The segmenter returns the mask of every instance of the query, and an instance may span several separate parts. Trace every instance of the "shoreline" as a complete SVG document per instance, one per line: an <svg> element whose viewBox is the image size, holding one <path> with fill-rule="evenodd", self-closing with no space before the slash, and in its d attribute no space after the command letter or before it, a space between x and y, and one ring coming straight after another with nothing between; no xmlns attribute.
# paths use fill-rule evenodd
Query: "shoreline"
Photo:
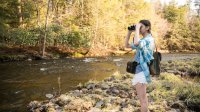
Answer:
<svg viewBox="0 0 200 112"><path fill-rule="evenodd" d="M101 81L91 80L85 83L80 83L76 86L74 90L69 91L63 94L49 95L48 100L42 101L31 101L28 105L28 110L35 112L47 112L49 111L54 112L58 111L75 112L111 112L138 112L140 108L140 103L136 93L135 88L131 84L131 80L134 75L127 73L122 74L117 71L109 77ZM161 73L159 77L153 76L151 75L152 82L147 85L147 90L148 102L149 104L148 109L152 112L170 112L175 111L188 112L192 111L193 112L200 110L200 82L199 84L200 79L199 74L200 72L198 68L200 60L200 58L194 58L192 59L187 59L176 61L178 60L171 60L161 63ZM195 79L189 79L190 76ZM188 66L189 62L191 64Z"/></svg>
<svg viewBox="0 0 200 112"><path fill-rule="evenodd" d="M57 96L52 96L49 100L43 101L31 101L28 105L28 110L35 112L42 112L40 111L47 112L49 111L54 112L58 111L77 112L111 112L109 111L116 112L139 112L140 103L135 90L131 84L132 74L120 74L119 72L115 72L112 76L107 78L102 81L89 81L86 83L77 85L76 89ZM180 99L181 95L187 97L186 93L182 92L184 87L188 87L188 92L191 92L189 87L193 86L199 90L200 90L200 86L196 87L195 84L183 79L179 76L166 72L162 72L159 77L152 77L152 81L147 87L147 93L149 105L149 110L152 112L163 111L167 112L174 111L189 111L193 105L196 109L200 109L199 104L186 105L185 99ZM200 100L198 97L198 94L195 93L194 98ZM163 97L158 97L161 95Z"/></svg>
<svg viewBox="0 0 200 112"><path fill-rule="evenodd" d="M41 60L47 60L56 59L73 58L87 58L94 57L111 56L118 56L126 54L134 54L135 52L135 50L128 50L130 51L124 50L113 50L109 49L103 50L93 50L90 52L89 53L88 49L79 50L69 51L71 50L65 51L58 48L53 47L47 48L46 56L44 57L40 56L40 55L36 49L37 48L32 47L28 48L11 48L5 47L7 48L0 48L0 62L7 62L20 61L24 61ZM161 50L157 50L161 53L178 53L189 54L191 53L196 54L200 53L200 52L188 51L175 51ZM99 51L99 53L96 53L96 51Z"/></svg>

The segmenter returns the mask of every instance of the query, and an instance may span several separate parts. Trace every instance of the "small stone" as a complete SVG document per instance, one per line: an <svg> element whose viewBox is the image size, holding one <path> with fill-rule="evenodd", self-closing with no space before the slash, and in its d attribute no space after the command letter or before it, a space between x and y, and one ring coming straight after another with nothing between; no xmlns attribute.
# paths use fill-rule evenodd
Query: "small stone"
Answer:
<svg viewBox="0 0 200 112"><path fill-rule="evenodd" d="M81 96L82 92L83 91L75 90L74 91L72 94L72 95L77 97Z"/></svg>
<svg viewBox="0 0 200 112"><path fill-rule="evenodd" d="M40 68L40 71L46 71L48 69L46 68Z"/></svg>
<svg viewBox="0 0 200 112"><path fill-rule="evenodd" d="M119 94L119 90L115 88L112 88L111 91L113 94Z"/></svg>
<svg viewBox="0 0 200 112"><path fill-rule="evenodd" d="M182 112L178 109L172 109L168 111L166 112Z"/></svg>
<svg viewBox="0 0 200 112"><path fill-rule="evenodd" d="M128 93L124 91L120 91L119 95L121 98L125 98L129 97L129 94Z"/></svg>
<svg viewBox="0 0 200 112"><path fill-rule="evenodd" d="M101 94L102 92L102 90L100 89L95 89L94 92L96 94Z"/></svg>
<svg viewBox="0 0 200 112"><path fill-rule="evenodd" d="M123 108L127 107L128 104L124 101L120 103L120 106Z"/></svg>
<svg viewBox="0 0 200 112"><path fill-rule="evenodd" d="M50 99L54 97L53 96L52 94L46 94L45 96Z"/></svg>
<svg viewBox="0 0 200 112"><path fill-rule="evenodd" d="M132 99L129 101L132 106L136 107L137 105L137 103L135 99Z"/></svg>
<svg viewBox="0 0 200 112"><path fill-rule="evenodd" d="M25 90L18 90L20 91L16 91L15 94L18 94L24 91Z"/></svg>
<svg viewBox="0 0 200 112"><path fill-rule="evenodd" d="M175 73L177 71L173 70L167 70L168 73Z"/></svg>
<svg viewBox="0 0 200 112"><path fill-rule="evenodd" d="M56 110L52 107L48 107L47 110L47 112L56 112Z"/></svg>
<svg viewBox="0 0 200 112"><path fill-rule="evenodd" d="M163 101L162 104L165 108L168 108L167 101Z"/></svg>
<svg viewBox="0 0 200 112"><path fill-rule="evenodd" d="M101 100L97 102L95 106L96 108L100 108L104 106L105 105L104 101Z"/></svg>
<svg viewBox="0 0 200 112"><path fill-rule="evenodd" d="M47 107L48 108L46 104L41 105L39 108L36 108L40 111L33 111L36 112L42 112L47 111Z"/></svg>
<svg viewBox="0 0 200 112"><path fill-rule="evenodd" d="M47 104L47 112L56 112L55 108L53 107L56 105L51 102L50 102L48 103Z"/></svg>
<svg viewBox="0 0 200 112"><path fill-rule="evenodd" d="M32 59L30 58L26 59L29 61L32 61Z"/></svg>
<svg viewBox="0 0 200 112"><path fill-rule="evenodd" d="M94 89L95 88L95 84L92 83L87 85L87 89Z"/></svg>
<svg viewBox="0 0 200 112"><path fill-rule="evenodd" d="M32 101L28 104L28 108L31 110L35 109L41 106L41 103L37 101Z"/></svg>
<svg viewBox="0 0 200 112"><path fill-rule="evenodd" d="M82 89L82 93L87 93L88 89L84 88Z"/></svg>
<svg viewBox="0 0 200 112"><path fill-rule="evenodd" d="M100 86L102 87L100 88L104 90L109 88L109 85L103 84Z"/></svg>
<svg viewBox="0 0 200 112"><path fill-rule="evenodd" d="M104 80L105 82L109 82L115 80L115 77L113 76L110 77Z"/></svg>
<svg viewBox="0 0 200 112"><path fill-rule="evenodd" d="M95 100L96 101L102 100L103 99L101 95L95 94L90 94L89 96L90 98Z"/></svg>
<svg viewBox="0 0 200 112"><path fill-rule="evenodd" d="M172 60L169 60L168 63L172 63Z"/></svg>
<svg viewBox="0 0 200 112"><path fill-rule="evenodd" d="M93 107L94 108L92 108L87 112L103 112L101 109Z"/></svg>

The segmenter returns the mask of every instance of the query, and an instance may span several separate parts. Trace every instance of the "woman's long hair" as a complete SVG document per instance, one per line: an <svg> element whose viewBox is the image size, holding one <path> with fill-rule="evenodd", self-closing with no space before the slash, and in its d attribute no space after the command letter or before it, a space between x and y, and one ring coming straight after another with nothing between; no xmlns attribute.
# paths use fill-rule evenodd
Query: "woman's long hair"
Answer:
<svg viewBox="0 0 200 112"><path fill-rule="evenodd" d="M149 28L148 33L152 34L151 31L151 24L149 20L140 20L139 23L141 23L147 27L148 25Z"/></svg>

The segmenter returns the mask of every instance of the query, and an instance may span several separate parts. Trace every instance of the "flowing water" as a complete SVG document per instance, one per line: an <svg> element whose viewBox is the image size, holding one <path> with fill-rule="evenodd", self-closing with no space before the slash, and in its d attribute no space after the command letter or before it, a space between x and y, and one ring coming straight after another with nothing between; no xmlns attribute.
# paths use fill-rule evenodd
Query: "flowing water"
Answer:
<svg viewBox="0 0 200 112"><path fill-rule="evenodd" d="M115 71L119 71L121 73L125 73L126 62L134 58L131 54L128 55L118 56L114 56L87 58L70 58L55 60L26 61L20 62L14 62L0 63L0 104L0 111L13 112L18 111L16 112L26 111L26 107L29 102L33 100L47 100L46 94L53 94L59 91L58 82L58 77L60 77L61 87L61 93L64 93L75 88L79 83L84 83L90 80L95 80L100 81L112 75ZM181 59L191 58L200 56L200 54L182 54L162 54L162 61L174 60Z"/></svg>

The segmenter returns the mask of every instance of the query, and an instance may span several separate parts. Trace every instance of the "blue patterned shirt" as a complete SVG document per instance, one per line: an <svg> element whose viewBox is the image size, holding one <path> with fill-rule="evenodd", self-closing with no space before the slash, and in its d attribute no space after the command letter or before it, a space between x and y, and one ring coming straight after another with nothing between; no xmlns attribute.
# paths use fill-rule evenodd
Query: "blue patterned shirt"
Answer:
<svg viewBox="0 0 200 112"><path fill-rule="evenodd" d="M149 68L147 64L148 63L150 63L150 60L154 59L153 54L153 50L154 52L155 46L154 39L151 34L146 35L148 36L141 38L143 39L140 39L138 43L140 44L136 46L135 46L132 41L131 45L132 49L136 49L136 53L134 57L134 60L139 63L140 63L140 66L137 66L136 69L136 73L143 71L144 72L147 83L150 83L151 81L150 75Z"/></svg>

